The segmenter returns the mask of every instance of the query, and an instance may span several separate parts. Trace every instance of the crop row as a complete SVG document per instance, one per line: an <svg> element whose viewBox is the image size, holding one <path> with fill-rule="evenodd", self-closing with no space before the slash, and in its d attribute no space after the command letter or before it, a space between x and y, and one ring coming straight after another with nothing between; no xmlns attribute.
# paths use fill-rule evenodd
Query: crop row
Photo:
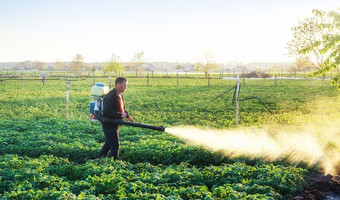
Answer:
<svg viewBox="0 0 340 200"><path fill-rule="evenodd" d="M82 164L74 164L65 159L52 156L42 156L38 158L21 157L11 154L0 157L0 198L11 199L91 199L103 198L108 199L204 199L283 199L289 197L304 186L303 177L306 171L298 168L269 165L250 166L240 163L228 164L198 168L187 163L176 164L167 166L159 165L155 166L148 163L133 164L123 161L114 161L110 159L102 159L92 160Z"/></svg>
<svg viewBox="0 0 340 200"><path fill-rule="evenodd" d="M11 154L17 154L21 156L38 157L41 155L53 155L58 157L67 158L71 161L77 163L83 163L88 160L97 158L100 150L104 142L104 137L101 128L98 124L92 124L88 122L81 121L51 120L47 119L38 121L20 120L6 120L0 121L0 155ZM184 162L197 166L219 165L222 163L227 163L242 162L253 165L268 163L266 159L260 156L256 158L245 155L240 155L235 159L231 152L215 152L206 149L201 146L190 145L179 139L165 132L160 132L137 128L123 126L120 131L120 158L131 163L140 163L147 162L155 165L160 164L166 165ZM283 156L274 162L275 164L292 165L287 154L287 158ZM295 163L293 164L301 167L305 166L304 163Z"/></svg>
<svg viewBox="0 0 340 200"><path fill-rule="evenodd" d="M46 119L37 121L23 120L4 120L0 122L0 189L0 199L97 199L103 199L107 198L116 199L168 199L223 199L227 198L234 199L244 198L259 199L283 199L293 194L304 186L303 179L307 172L300 168L269 165L261 164L262 160L238 159L244 163L235 162L221 155L196 146L189 145L169 134L135 128L123 127L121 131L121 157L123 161L115 163L110 159L98 159L97 156L103 142L103 137L100 127L83 121L72 121L50 120ZM260 177L265 178L260 182L258 181ZM247 165L243 162L254 165Z"/></svg>

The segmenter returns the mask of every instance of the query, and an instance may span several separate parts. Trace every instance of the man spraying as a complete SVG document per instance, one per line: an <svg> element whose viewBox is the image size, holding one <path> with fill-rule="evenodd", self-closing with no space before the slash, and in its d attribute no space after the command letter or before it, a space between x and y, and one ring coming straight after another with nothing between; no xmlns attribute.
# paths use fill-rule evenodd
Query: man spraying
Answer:
<svg viewBox="0 0 340 200"><path fill-rule="evenodd" d="M118 77L115 81L115 88L110 91L105 97L103 101L103 116L114 119L123 119L121 120L127 119L131 122L134 122L133 118L131 117L125 109L124 101L121 94L125 91L128 82L126 78L122 77ZM105 142L100 152L99 157L106 157L109 151L110 151L109 157L113 157L116 161L119 157L119 129L120 125L116 124L112 124L103 122L102 125L105 136Z"/></svg>

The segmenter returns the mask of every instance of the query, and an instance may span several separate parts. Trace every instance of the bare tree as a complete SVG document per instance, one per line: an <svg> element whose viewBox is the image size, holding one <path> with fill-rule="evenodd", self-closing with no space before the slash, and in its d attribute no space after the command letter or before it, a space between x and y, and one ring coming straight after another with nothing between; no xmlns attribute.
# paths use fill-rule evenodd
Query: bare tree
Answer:
<svg viewBox="0 0 340 200"><path fill-rule="evenodd" d="M85 67L84 59L82 55L78 54L74 57L73 57L71 65L71 70L77 73L80 73L81 69L81 68Z"/></svg>
<svg viewBox="0 0 340 200"><path fill-rule="evenodd" d="M292 74L294 72L296 75L296 72L304 72L313 70L314 67L306 57L301 56L297 58L295 62L293 62L289 69L289 70Z"/></svg>
<svg viewBox="0 0 340 200"><path fill-rule="evenodd" d="M59 59L57 59L55 63L53 68L56 70L62 70L65 66L65 62L63 62Z"/></svg>
<svg viewBox="0 0 340 200"><path fill-rule="evenodd" d="M38 70L42 70L47 69L47 64L45 62L35 61L33 64L33 68L37 69Z"/></svg>
<svg viewBox="0 0 340 200"><path fill-rule="evenodd" d="M34 63L32 61L28 60L26 61L20 62L18 68L19 70L22 66L24 69L28 69L33 67Z"/></svg>
<svg viewBox="0 0 340 200"><path fill-rule="evenodd" d="M132 61L131 65L132 67L136 72L136 76L138 72L141 77L142 75L142 71L143 71L142 67L142 64L146 63L145 62L144 51L142 51L140 52L135 54L133 58L132 57Z"/></svg>
<svg viewBox="0 0 340 200"><path fill-rule="evenodd" d="M199 61L194 65L196 70L199 71L205 72L205 78L207 78L207 75L209 71L218 69L219 66L217 65L215 61L213 61L213 56L212 54L208 52L204 52L203 58L202 56Z"/></svg>

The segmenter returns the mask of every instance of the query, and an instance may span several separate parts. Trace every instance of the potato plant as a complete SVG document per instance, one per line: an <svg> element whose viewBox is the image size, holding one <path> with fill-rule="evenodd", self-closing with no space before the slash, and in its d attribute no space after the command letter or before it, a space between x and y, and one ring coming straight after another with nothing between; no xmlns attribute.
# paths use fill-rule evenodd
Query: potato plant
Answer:
<svg viewBox="0 0 340 200"><path fill-rule="evenodd" d="M104 140L100 124L88 121L89 103L92 99L90 93L93 79L72 79L70 90L70 120L65 120L65 109L66 87L65 80L47 80L45 85L33 80L23 85L17 80L6 81L0 88L0 199L286 199L303 189L308 171L303 164L287 162L284 158L270 162L260 158L252 158L242 155L232 159L226 155L208 150L200 146L194 146L166 133L131 127L122 127L120 132L121 150L121 162L97 157ZM224 129L233 129L235 125L235 107L232 103L233 90L210 103L204 104L235 85L235 80L212 79L209 88L205 79L181 79L178 87L176 79L158 78L151 79L147 88L145 79L129 78L128 90L124 94L127 108L137 122L170 127L180 125L186 125ZM324 80L315 80L311 89L307 80L280 80L275 88L274 80L247 80L241 90L241 99L254 96L260 97L279 119L278 121L256 100L252 100L240 102L240 126L277 126L294 124L297 116L312 112L315 100L326 97L334 102L339 102L339 93ZM108 83L108 79L101 79L97 82Z"/></svg>

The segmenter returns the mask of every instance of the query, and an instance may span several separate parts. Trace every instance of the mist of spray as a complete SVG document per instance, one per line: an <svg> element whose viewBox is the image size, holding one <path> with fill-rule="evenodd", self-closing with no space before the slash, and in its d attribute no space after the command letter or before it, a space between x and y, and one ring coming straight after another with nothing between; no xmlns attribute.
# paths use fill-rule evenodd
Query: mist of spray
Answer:
<svg viewBox="0 0 340 200"><path fill-rule="evenodd" d="M315 122L299 126L288 126L277 128L266 129L254 128L250 128L231 130L224 130L202 129L191 127L179 127L167 128L166 132L183 139L192 144L200 145L212 150L220 152L224 152L229 156L246 155L250 157L256 157L260 156L270 161L285 157L289 159L292 163L303 162L311 166L317 163L320 164L325 173L336 175L339 171L340 157L340 119L336 119L326 120L323 116L323 120L312 120Z"/></svg>

